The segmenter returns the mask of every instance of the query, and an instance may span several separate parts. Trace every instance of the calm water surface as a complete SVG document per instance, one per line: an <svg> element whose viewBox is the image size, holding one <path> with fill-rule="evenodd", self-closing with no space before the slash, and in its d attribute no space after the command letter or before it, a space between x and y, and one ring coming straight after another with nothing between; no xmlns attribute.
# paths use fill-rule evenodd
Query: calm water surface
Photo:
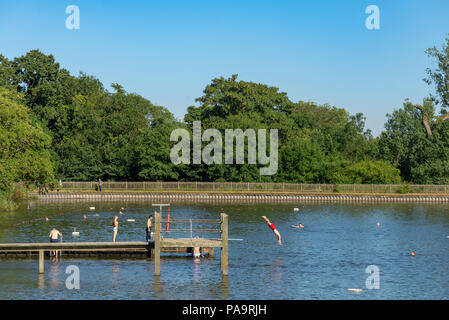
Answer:
<svg viewBox="0 0 449 320"><path fill-rule="evenodd" d="M203 218L218 219L220 211L228 212L230 238L244 241L229 241L229 277L222 277L220 273L220 251L216 250L215 258L195 259L187 255L167 256L161 257L161 277L153 276L154 265L152 259L106 259L62 257L59 262L46 261L44 275L37 274L38 263L36 259L0 259L0 299L260 299L449 299L449 205L381 204L344 204L212 203L171 203L171 218ZM64 235L64 242L83 241L110 241L112 234L111 222L122 206L127 208L119 219L120 225L117 241L144 241L146 217L154 211L150 202L129 202L47 203L33 202L30 211L24 207L12 213L1 213L0 243L27 242L47 242L50 228L55 225ZM68 276L65 272L68 265L77 265L80 270L80 290L68 290L64 284ZM368 275L365 270L368 265L376 265L380 271L380 289L368 290L365 285ZM274 235L261 218L265 214L282 234L284 245L280 248ZM362 293L348 293L347 288L362 288ZM290 226L301 222L305 229L294 229ZM79 238L70 235L75 227L80 233ZM206 234L203 236L214 238L217 234ZM418 254L414 257L410 256L412 249ZM96 206L95 212L87 209L91 206ZM294 212L293 207L300 207L300 212ZM379 220L382 227L375 226ZM129 223L127 219L136 219Z"/></svg>

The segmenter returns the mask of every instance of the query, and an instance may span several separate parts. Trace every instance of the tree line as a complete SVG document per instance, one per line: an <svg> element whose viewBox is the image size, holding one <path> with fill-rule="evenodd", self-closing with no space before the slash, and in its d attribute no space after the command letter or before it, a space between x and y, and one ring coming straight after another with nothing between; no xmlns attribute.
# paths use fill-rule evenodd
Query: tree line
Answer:
<svg viewBox="0 0 449 320"><path fill-rule="evenodd" d="M105 181L219 181L327 183L388 183L449 184L449 112L449 37L440 48L434 47L426 51L437 67L427 69L426 83L435 88L434 93L418 104L406 100L402 107L387 115L384 131L376 138L365 126L365 116L361 113L350 115L345 109L325 104L290 100L286 93L273 86L239 80L237 75L212 79L196 102L197 106L189 106L183 120L176 119L170 111L151 102L138 94L127 92L121 85L114 83L110 93L96 77L81 73L75 76L59 65L53 55L34 50L11 60L0 54L0 201L20 197L29 185L35 183L54 187L59 179L66 181L92 181L100 178ZM279 160L277 173L271 176L260 176L259 165L249 164L225 165L173 164L170 160L170 151L175 142L169 140L171 132L179 127L192 131L193 121L200 121L203 129L213 128L222 131L226 129L279 129Z"/></svg>

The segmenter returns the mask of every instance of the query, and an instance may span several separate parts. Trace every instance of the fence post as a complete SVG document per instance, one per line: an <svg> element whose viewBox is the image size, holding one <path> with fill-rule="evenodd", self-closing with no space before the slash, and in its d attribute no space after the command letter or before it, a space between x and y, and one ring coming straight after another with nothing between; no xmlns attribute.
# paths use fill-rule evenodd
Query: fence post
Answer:
<svg viewBox="0 0 449 320"><path fill-rule="evenodd" d="M221 271L222 275L228 275L228 215L224 213L221 213L221 238L222 242L221 261Z"/></svg>
<svg viewBox="0 0 449 320"><path fill-rule="evenodd" d="M161 216L159 212L154 213L155 217L155 221L154 246L154 275L159 277L160 273L160 251L161 231Z"/></svg>

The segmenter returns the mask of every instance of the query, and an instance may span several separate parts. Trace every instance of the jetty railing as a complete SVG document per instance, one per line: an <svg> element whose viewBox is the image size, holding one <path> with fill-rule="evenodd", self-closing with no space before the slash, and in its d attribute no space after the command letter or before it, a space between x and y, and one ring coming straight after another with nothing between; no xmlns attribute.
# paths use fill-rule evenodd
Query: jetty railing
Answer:
<svg viewBox="0 0 449 320"><path fill-rule="evenodd" d="M406 184L316 184L294 183L276 183L254 182L151 182L147 181L133 182L111 182L107 181L102 184L102 192L169 192L202 192L215 193L219 192L240 193L271 193L275 192L282 193L377 193L411 193L434 194L449 194L449 185L428 185ZM93 191L98 190L98 183L94 181L88 182L72 182L68 181L63 183L57 188L60 192L87 191Z"/></svg>
<svg viewBox="0 0 449 320"><path fill-rule="evenodd" d="M228 215L224 213L221 213L220 220L208 219L184 219L162 220L160 212L155 212L154 217L154 247L152 256L154 257L154 274L159 277L160 273L160 258L161 248L186 247L191 248L198 247L207 249L208 253L213 253L213 248L217 247L221 248L221 271L222 275L228 275ZM164 238L162 224L163 222L168 223L187 222L185 221L213 224L218 224L220 228L197 229L193 229L193 227L186 229L171 230L173 232L186 232L190 231L190 237L186 238ZM204 232L206 229L209 232L217 232L220 234L220 238L216 239L198 238L192 236L193 232Z"/></svg>

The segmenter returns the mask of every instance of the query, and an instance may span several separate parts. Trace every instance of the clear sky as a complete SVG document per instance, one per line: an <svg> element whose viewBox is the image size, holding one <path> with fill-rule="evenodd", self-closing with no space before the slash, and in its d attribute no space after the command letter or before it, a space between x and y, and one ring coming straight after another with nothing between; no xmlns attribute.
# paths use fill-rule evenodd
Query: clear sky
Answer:
<svg viewBox="0 0 449 320"><path fill-rule="evenodd" d="M442 45L449 31L449 0L404 0L274 1L209 1L118 1L82 0L60 1L0 0L0 53L9 58L20 56L33 49L53 54L59 63L76 75L81 71L98 77L108 89L111 83L116 82L124 86L127 91L139 93L154 103L168 108L177 118L182 119L188 106L194 104L212 78L239 74L239 79L275 86L287 93L290 99L326 103L347 109L352 115L360 111L367 117L367 126L376 135L382 131L387 114L400 107L406 98L418 103L432 91L423 81L426 67L434 67L424 52L429 47ZM380 10L380 30L368 30L365 26L366 15L365 10L368 5L377 5ZM70 5L77 5L80 10L80 30L66 29L66 8Z"/></svg>

